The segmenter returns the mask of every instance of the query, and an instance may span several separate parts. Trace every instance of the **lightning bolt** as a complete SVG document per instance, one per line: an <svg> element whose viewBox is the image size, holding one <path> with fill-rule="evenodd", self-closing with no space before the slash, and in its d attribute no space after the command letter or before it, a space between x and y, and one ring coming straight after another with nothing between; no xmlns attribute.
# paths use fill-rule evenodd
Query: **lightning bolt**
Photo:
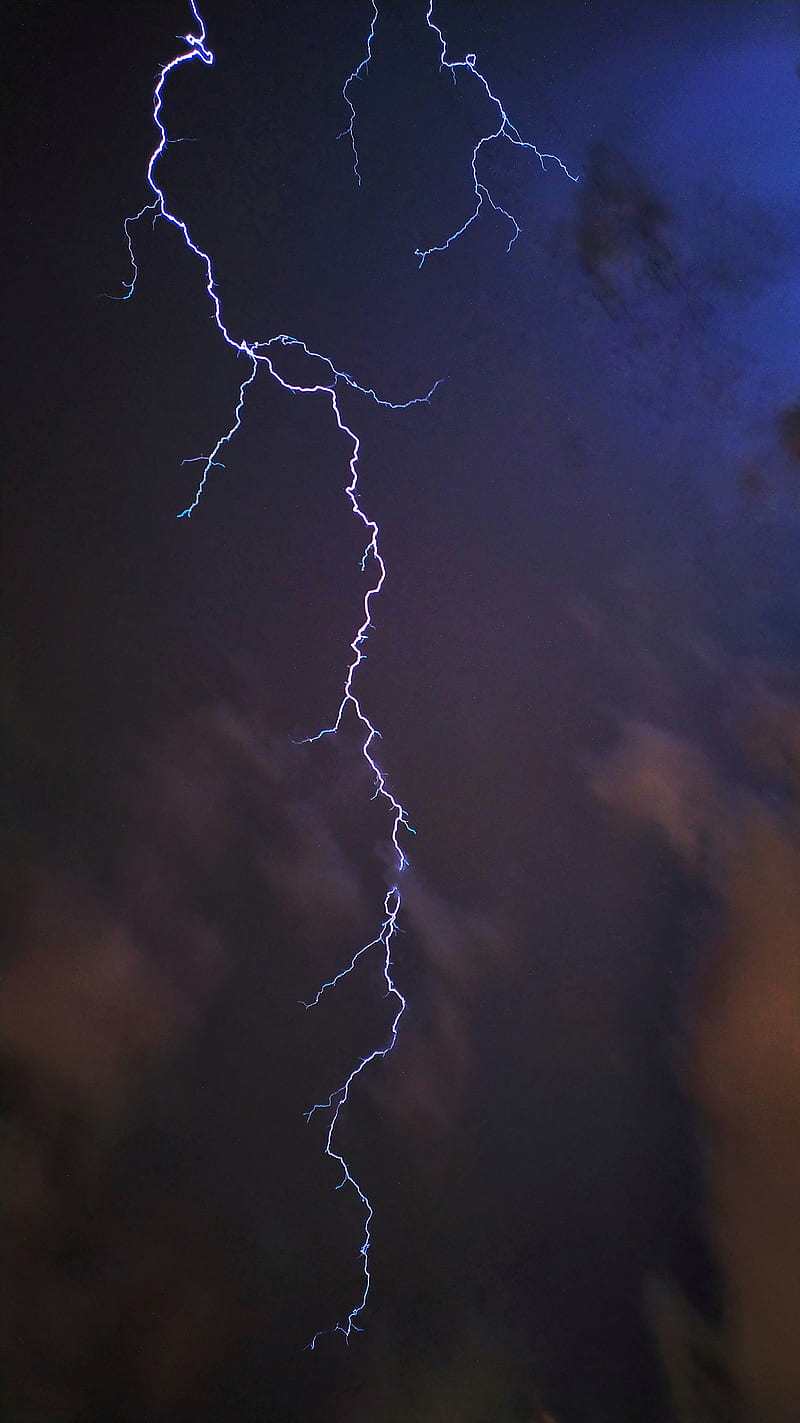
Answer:
<svg viewBox="0 0 800 1423"><path fill-rule="evenodd" d="M328 356L315 351L298 337L283 333L259 340L237 339L226 325L210 255L194 241L186 222L171 211L156 177L157 164L170 142L162 114L164 89L169 76L180 66L198 60L206 65L214 64L214 54L207 44L205 26L194 0L189 0L195 31L182 37L187 47L160 68L153 92L153 119L158 138L147 165L146 176L152 199L124 223L132 276L124 285L124 301L134 296L138 273L132 230L149 213L154 223L161 219L179 231L185 246L202 266L215 324L226 344L247 362L248 371L241 383L230 427L220 436L208 454L192 457L183 463L199 462L203 466L193 499L177 516L188 519L199 505L211 470L224 466L218 456L240 430L247 394L262 367L288 393L321 396L329 403L337 429L350 441L349 478L345 488L353 513L366 530L367 540L361 560L361 572L372 566L375 574L362 600L362 619L350 644L351 656L345 676L342 697L334 723L306 740L307 744L337 733L349 708L353 711L363 732L362 753L373 776L373 797L383 800L391 812L391 841L395 857L395 873L398 878L408 863L399 838L403 830L414 834L403 806L390 790L372 749L380 734L367 715L354 689L354 678L365 656L364 647L372 625L372 604L386 580L386 566L379 548L379 526L362 508L359 491L359 436L343 417L339 393L348 390L371 399L375 404L395 410L430 401L439 381L424 395L402 402L389 401L338 368ZM324 1332L339 1332L349 1339L368 1297L371 1281L369 1262L373 1206L344 1158L334 1145L335 1130L356 1079L373 1061L386 1056L394 1046L406 1001L393 979L392 946L402 901L399 886L394 882L385 895L383 921L378 936L357 951L348 967L320 989L309 1008L351 971L362 955L376 948L382 956L386 996L396 1000L388 1041L359 1062L339 1089L307 1112L307 1120L320 1110L330 1113L324 1152L339 1165L344 1175L339 1186L350 1185L364 1210L364 1236L360 1251L365 1275L362 1296L343 1322ZM275 366L274 357L288 347L299 348L305 356L322 367L321 378L304 384L287 380ZM349 84L363 72L370 59L377 7L373 2L373 18L365 57L342 90L352 112L349 132L359 181L354 131L356 112L348 97ZM309 1346L315 1348L319 1332Z"/></svg>
<svg viewBox="0 0 800 1423"><path fill-rule="evenodd" d="M351 85L365 73L372 57L372 46L378 14L377 0L372 0L372 18L367 38L364 57L345 82L341 93L350 112L350 118L347 128L338 136L340 139L349 136L353 157L354 171L359 187L362 181L359 166L359 157L355 137L355 125L357 112L350 98L349 91Z"/></svg>
<svg viewBox="0 0 800 1423"><path fill-rule="evenodd" d="M485 203L508 221L512 229L506 251L510 252L522 229L516 218L494 199L488 187L478 176L478 161L483 147L497 140L504 140L516 147L527 150L535 155L543 171L547 171L547 162L553 162L573 182L580 181L556 154L542 152L534 143L524 139L509 118L501 101L492 90L486 77L478 67L476 53L467 53L462 60L449 60L447 41L441 28L433 18L434 0L428 0L426 12L426 26L437 38L440 48L439 62L440 70L447 69L456 85L459 71L465 71L478 81L497 112L498 125L482 136L474 146L471 159L471 169L475 202L474 208L463 224L441 243L425 249L414 249L421 269L429 255L446 251L477 220ZM377 0L372 0L373 14L367 40L365 57L346 80L342 93L350 111L350 122L340 137L349 135L354 157L354 171L360 187L362 181L355 135L356 112L349 94L350 84L363 76L371 58L378 12Z"/></svg>
<svg viewBox="0 0 800 1423"><path fill-rule="evenodd" d="M414 249L421 268L428 257L434 253L446 251L478 218L485 201L497 212L507 219L512 228L506 251L510 251L522 229L514 216L494 200L488 187L479 179L477 166L481 150L488 144L497 140L505 140L515 146L532 152L539 161L542 170L546 172L548 160L555 163L572 182L578 181L557 155L543 152L533 143L524 139L509 118L501 101L492 90L486 77L477 67L477 56L468 52L462 60L452 61L448 59L447 42L442 30L433 19L434 0L428 0L426 15L427 26L436 36L440 44L440 70L448 69L456 85L459 70L466 71L478 81L497 111L498 125L480 138L473 148L471 167L476 206L465 222L442 243L426 249Z"/></svg>
<svg viewBox="0 0 800 1423"><path fill-rule="evenodd" d="M408 865L401 839L403 832L414 833L402 803L393 795L373 751L380 734L361 705L355 689L356 675L365 657L365 645L372 627L372 604L384 586L387 570L379 547L379 526L362 507L359 489L359 435L344 419L339 396L348 390L392 411L428 402L439 384L438 380L426 394L401 402L386 400L297 337L283 333L257 340L239 339L226 327L210 255L194 241L186 222L170 210L154 172L170 142L162 115L164 90L168 77L180 66L197 60L211 66L215 56L207 44L205 25L194 0L188 0L195 29L182 37L187 47L160 68L153 92L153 120L158 136L145 172L152 199L123 223L132 273L121 301L132 298L139 277L132 230L148 214L171 225L203 268L205 288L217 328L225 343L247 363L247 373L241 381L230 427L218 438L210 452L184 461L203 465L194 496L177 517L189 518L199 505L212 469L225 467L219 456L240 430L247 396L262 366L283 390L292 394L320 396L328 402L336 426L350 443L349 479L344 488L355 517L363 526L367 536L360 570L375 570L363 598L361 619L352 641L340 704L333 723L305 741L309 744L338 732L348 711L353 713L363 733L361 752L373 776L373 798L384 801L389 811L396 880ZM314 1336L309 1347L313 1349L322 1332L339 1332L349 1339L366 1304L371 1284L369 1261L374 1207L335 1144L336 1126L358 1078L367 1067L393 1050L406 1001L393 979L392 950L402 903L400 888L395 881L386 892L379 935L358 949L348 966L324 984L305 1007L312 1008L355 968L362 956L372 950L381 953L386 994L396 1003L387 1042L361 1060L338 1089L307 1112L307 1120L320 1110L330 1113L324 1152L342 1168L341 1186L351 1186L364 1212L364 1237L360 1250L364 1276L362 1295L345 1320ZM470 52L461 60L449 60L446 38L433 17L433 0L428 0L425 20L440 45L440 69L448 69L457 84L459 70L467 71L482 87L497 112L497 125L475 143L471 161L475 206L465 222L441 244L416 251L420 268L431 254L445 251L477 220L485 203L507 219L512 228L508 251L522 230L513 215L496 202L477 172L482 148L499 139L534 153L544 171L553 161L571 181L577 181L557 155L544 153L520 135ZM341 92L351 118L339 138L349 137L357 183L362 182L355 132L357 112L351 98L351 86L364 77L370 63L379 9L374 0L364 56L345 82ZM274 362L282 349L297 348L322 370L318 379L303 383L287 380Z"/></svg>
<svg viewBox="0 0 800 1423"><path fill-rule="evenodd" d="M334 1148L333 1139L340 1113L347 1103L352 1086L363 1070L379 1058L384 1058L393 1048L397 1039L399 1022L407 1006L404 997L393 981L392 970L392 941L397 931L397 918L402 902L399 888L395 885L388 890L384 903L384 918L378 937L358 950L348 966L322 987L307 1007L316 1006L323 994L351 972L359 958L370 949L379 947L382 951L384 980L386 984L386 996L395 998L397 1005L387 1042L363 1059L351 1072L342 1086L323 1103L316 1104L306 1115L308 1121L318 1110L329 1110L331 1114L326 1138L325 1153L338 1163L343 1173L339 1188L347 1184L354 1189L364 1209L364 1238L360 1250L364 1275L363 1294L350 1312L345 1322L336 1324L332 1330L320 1330L311 1340L309 1348L313 1350L319 1338L325 1333L339 1332L349 1341L352 1331L360 1329L355 1321L366 1305L371 1283L369 1256L371 1244L371 1225L374 1213L371 1203L352 1173L346 1159ZM402 851L398 850L398 869L402 870L406 864ZM399 823L406 824L402 808L398 806ZM396 845L396 821L394 841Z"/></svg>

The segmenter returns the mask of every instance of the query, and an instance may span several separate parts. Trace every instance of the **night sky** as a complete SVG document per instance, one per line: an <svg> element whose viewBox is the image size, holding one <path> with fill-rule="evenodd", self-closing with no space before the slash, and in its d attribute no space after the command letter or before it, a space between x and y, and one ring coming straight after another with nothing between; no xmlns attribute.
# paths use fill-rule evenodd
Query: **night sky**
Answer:
<svg viewBox="0 0 800 1423"><path fill-rule="evenodd" d="M435 12L455 58L471 50L523 137L560 156L581 181L501 143L481 159L493 193L523 228L509 253L506 221L487 209L453 248L418 267L414 248L441 243L471 212L470 155L492 112L476 83L443 75L421 0L381 5L369 73L353 86L362 186L354 178L341 85L365 52L368 3L203 4L215 66L183 65L164 92L171 146L157 170L169 203L212 257L229 330L240 339L292 333L386 398L403 402L442 380L430 403L392 412L345 392L341 411L361 440L361 492L389 569L358 690L381 735L380 760L416 831L396 976L410 1002L396 1053L356 1092L339 1137L375 1206L372 1296L355 1339L308 1340L346 1315L359 1296L360 1213L323 1154L324 1122L302 1120L385 1035L390 1018L376 961L311 1014L299 1006L378 929L389 869L386 816L371 794L350 722L336 745L297 746L334 717L363 592L361 534L344 495L349 451L323 396L290 396L260 372L241 427L188 521L200 455L228 428L244 368L215 331L199 265L166 224L138 224L136 294L120 302L130 272L122 223L146 201L154 77L190 24L184 4L26 4L8 8L6 316L11 325L4 530L4 691L13 747L6 856L16 915L7 953L38 960L42 994L53 992L47 933L86 943L89 925L116 925L168 1001L146 1070L125 1065L103 1105L87 1108L95 1061L70 1079L94 1196L69 1205L93 1240L77 1289L119 1311L116 1344L52 1345L48 1391L19 1418L390 1420L532 1419L541 1405L562 1423L656 1419L663 1390L642 1303L645 1278L671 1275L705 1308L713 1298L695 1129L673 1065L706 904L673 856L597 802L589 773L630 717L646 718L725 756L723 663L800 654L798 477L800 84L798 7L781 3L439 3ZM118 1342L146 1296L113 1284L143 1240L159 1268L223 1278L209 1377L150 1357ZM57 1319L75 1309L43 1271L42 1294ZM311 364L285 352L285 378L309 380Z"/></svg>

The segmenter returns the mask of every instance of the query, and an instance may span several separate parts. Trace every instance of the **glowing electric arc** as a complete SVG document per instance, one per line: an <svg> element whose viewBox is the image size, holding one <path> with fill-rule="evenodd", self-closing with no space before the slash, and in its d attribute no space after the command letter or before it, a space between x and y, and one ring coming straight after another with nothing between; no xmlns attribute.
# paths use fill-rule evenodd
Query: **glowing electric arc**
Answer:
<svg viewBox="0 0 800 1423"><path fill-rule="evenodd" d="M479 179L477 168L479 154L485 145L501 139L535 154L543 171L547 172L547 161L555 163L572 182L580 181L556 154L542 152L534 143L524 139L509 118L501 101L492 90L486 77L477 67L477 54L469 53L461 60L449 60L447 53L447 42L442 29L433 19L434 0L427 0L426 25L436 36L440 46L440 69L448 69L455 84L460 70L466 71L478 81L498 112L498 126L482 136L474 146L471 162L475 207L465 222L443 242L425 249L415 249L420 269L430 255L446 251L477 219L485 202L511 224L512 230L506 251L510 251L522 229L514 216L494 199L487 185ZM351 114L349 125L340 136L349 135L353 152L355 174L360 187L362 181L355 135L356 111L349 95L350 85L364 73L372 56L372 46L378 14L377 0L372 0L373 14L367 40L365 57L347 79L342 92Z"/></svg>
<svg viewBox="0 0 800 1423"><path fill-rule="evenodd" d="M374 1050L353 1069L342 1086L323 1103L316 1104L306 1115L308 1120L318 1110L327 1110L331 1112L325 1147L325 1152L341 1166L343 1174L340 1186L348 1184L354 1188L365 1211L365 1231L360 1253L363 1262L364 1284L362 1296L348 1315L346 1322L336 1324L332 1330L319 1330L308 1346L313 1350L319 1338L325 1333L340 1332L348 1341L353 1330L359 1330L356 1320L366 1304L371 1283L369 1256L371 1241L371 1227L374 1211L370 1201L351 1172L346 1159L333 1147L333 1137L341 1110L347 1103L352 1085L364 1069L377 1059L386 1057L396 1043L399 1023L407 1005L406 1000L394 982L392 974L391 944L397 929L397 918L401 905L401 896L398 886L392 886L387 892L384 903L385 917L378 937L358 950L348 967L321 988L307 1007L315 1006L327 989L333 987L350 972L361 955L370 949L380 946L383 952L383 972L388 996L394 997L398 1004L385 1047ZM405 862L400 850L400 858Z"/></svg>
<svg viewBox="0 0 800 1423"><path fill-rule="evenodd" d="M350 112L350 118L347 128L338 135L339 139L349 136L353 157L354 171L359 187L362 181L359 166L359 157L355 137L355 124L357 112L349 96L349 90L352 83L361 77L366 71L372 56L372 44L375 32L375 27L378 17L378 7L377 0L371 0L373 13L367 38L364 57L346 80L342 90L342 94Z"/></svg>
<svg viewBox="0 0 800 1423"><path fill-rule="evenodd" d="M387 570L379 547L379 526L362 508L359 492L359 436L343 418L339 395L348 389L394 411L429 401L439 381L424 395L402 402L387 401L297 337L282 333L260 340L236 339L225 324L210 255L195 242L185 221L171 211L155 176L156 165L170 142L162 116L163 93L166 80L180 65L196 60L211 66L215 57L206 42L206 29L194 0L188 0L197 32L183 35L187 48L160 68L153 93L153 120L159 138L147 164L146 176L153 198L123 224L133 273L130 281L124 283L126 301L134 294L138 273L131 228L147 214L152 214L154 224L160 218L179 231L185 245L202 265L215 323L227 346L248 361L248 373L241 382L230 428L218 438L210 453L183 462L199 462L204 466L193 499L177 517L190 518L200 502L211 470L222 466L218 455L240 429L247 393L262 365L283 389L297 395L320 395L329 401L337 429L350 440L349 478L345 488L353 513L366 529L367 541L361 560L362 573L371 564L376 573L362 600L362 618L350 645L352 655L345 675L342 697L334 723L306 741L313 742L338 731L348 707L353 710L363 731L362 753L373 775L374 797L384 800L391 812L391 841L396 857L396 874L398 878L408 863L400 841L401 830L413 833L403 804L393 795L372 750L380 734L366 714L354 689L354 678L365 656L364 648L372 623L372 603L383 587ZM397 1002L387 1043L363 1059L325 1103L317 1103L307 1114L308 1118L321 1109L331 1113L324 1151L343 1169L343 1181L353 1188L364 1210L364 1238L360 1250L365 1275L362 1296L345 1321L324 1332L342 1332L348 1339L366 1303L371 1282L369 1259L373 1206L342 1155L334 1147L334 1132L355 1080L370 1063L385 1056L393 1048L406 1001L393 979L391 948L402 900L397 883L388 888L384 902L384 919L378 936L357 951L348 967L323 986L308 1008L351 971L360 957L370 949L381 949L387 994ZM295 347L323 367L322 379L305 384L288 381L275 367L273 356L286 347ZM376 4L365 58L350 79L357 78L369 61L377 9ZM349 130L357 165L353 126L356 111L351 104L352 118ZM310 1342L313 1349L320 1333Z"/></svg>
<svg viewBox="0 0 800 1423"><path fill-rule="evenodd" d="M499 121L497 128L482 136L474 146L471 162L475 208L466 221L441 244L425 249L414 249L421 268L429 255L447 250L476 220L485 201L497 212L508 220L513 228L506 251L510 251L522 229L514 216L494 200L488 188L478 177L477 164L480 151L486 144L503 138L513 145L534 153L543 171L547 172L546 161L553 161L572 182L579 181L557 155L543 152L533 143L523 139L515 125L510 120L500 100L492 90L485 76L477 67L477 56L473 53L466 54L463 60L452 61L447 58L447 42L441 29L433 19L434 0L428 0L426 15L427 26L438 38L440 45L440 69L449 69L455 85L458 71L465 70L476 78L497 110Z"/></svg>

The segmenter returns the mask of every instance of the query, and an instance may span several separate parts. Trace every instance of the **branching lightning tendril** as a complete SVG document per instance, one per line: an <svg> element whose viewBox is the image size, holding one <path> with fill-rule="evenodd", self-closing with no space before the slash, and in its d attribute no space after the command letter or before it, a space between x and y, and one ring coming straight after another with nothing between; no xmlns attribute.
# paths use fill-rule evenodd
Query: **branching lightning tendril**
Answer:
<svg viewBox="0 0 800 1423"><path fill-rule="evenodd" d="M459 71L466 71L477 80L496 109L499 121L497 126L482 136L474 146L471 159L471 167L475 205L468 218L441 243L425 249L414 249L421 269L429 255L446 251L477 219L485 202L510 223L512 230L506 251L510 251L521 231L518 220L494 199L488 187L478 176L478 161L482 148L496 140L504 140L519 148L532 152L538 160L543 171L547 171L547 161L555 163L572 182L579 181L556 154L542 152L534 143L523 139L517 127L511 122L501 101L492 90L486 77L477 67L477 55L468 52L463 60L449 60L447 42L442 30L433 18L434 0L427 0L426 25L437 38L440 48L439 69L447 69L456 84ZM351 115L349 125L342 135L349 134L354 158L354 171L360 187L362 181L355 132L356 112L349 95L350 85L364 74L372 55L372 46L378 14L377 0L372 0L373 14L367 41L365 57L351 74L344 85L343 94Z"/></svg>
<svg viewBox="0 0 800 1423"><path fill-rule="evenodd" d="M214 322L225 343L247 362L247 373L240 384L231 425L217 440L210 452L183 461L203 465L193 499L177 517L189 518L197 508L212 469L224 467L219 455L240 429L248 391L263 366L282 389L296 395L322 395L329 403L337 429L350 441L349 479L344 489L354 514L368 536L361 560L361 572L374 567L374 576L362 600L362 619L350 644L351 653L338 710L333 723L305 741L310 744L338 732L348 711L354 713L363 734L361 751L373 777L374 794L389 807L396 877L400 876L408 863L401 842L401 832L414 833L402 803L394 796L374 755L374 745L380 734L363 708L353 686L372 624L372 603L385 585L386 567L379 546L380 527L361 507L359 487L360 438L343 417L339 394L347 389L393 411L429 401L439 381L424 395L402 402L386 400L297 337L283 333L259 340L236 339L226 325L210 255L194 241L186 222L171 211L154 172L170 140L161 114L167 78L180 66L196 60L210 66L215 59L206 42L206 30L195 0L188 0L196 31L182 36L187 48L160 68L153 92L153 119L158 138L147 165L146 179L153 198L123 224L132 271L122 301L133 296L138 276L132 229L149 213L154 224L161 218L180 233L185 246L202 265ZM321 1110L330 1114L324 1152L343 1170L340 1185L351 1185L364 1211L364 1238L360 1249L364 1278L362 1296L344 1321L332 1329L349 1338L366 1303L371 1283L369 1258L374 1208L334 1143L337 1124L358 1076L376 1059L385 1057L394 1047L406 1001L393 979L392 951L402 899L397 882L386 891L379 935L356 951L349 965L327 982L304 1007L311 1008L353 970L360 958L371 950L381 953L387 997L394 999L394 1013L386 1043L361 1060L338 1089L306 1114L308 1119ZM481 148L498 138L534 152L544 169L550 159L572 178L562 161L522 139L470 53L461 61L448 60L445 36L433 19L433 0L427 0L426 24L440 42L440 67L449 69L456 83L458 70L466 70L478 80L497 110L499 125L477 142L471 158L476 207L466 222L440 245L416 252L421 267L430 254L446 250L477 219L484 202L506 217L513 227L509 250L521 230L515 218L495 202L476 170ZM356 180L362 182L355 134L356 110L350 96L351 86L367 72L379 14L377 0L372 0L372 14L364 56L341 90L351 118L341 137L349 136ZM287 347L297 348L323 368L323 377L306 385L288 380L277 370L274 358Z"/></svg>
<svg viewBox="0 0 800 1423"><path fill-rule="evenodd" d="M355 136L356 110L350 98L349 91L351 85L365 73L372 57L372 46L378 14L377 0L371 0L373 14L367 38L364 57L345 82L342 91L343 97L350 113L350 118L347 128L339 134L339 138L349 137L353 155L354 171L359 187L362 181L359 166L359 159Z"/></svg>

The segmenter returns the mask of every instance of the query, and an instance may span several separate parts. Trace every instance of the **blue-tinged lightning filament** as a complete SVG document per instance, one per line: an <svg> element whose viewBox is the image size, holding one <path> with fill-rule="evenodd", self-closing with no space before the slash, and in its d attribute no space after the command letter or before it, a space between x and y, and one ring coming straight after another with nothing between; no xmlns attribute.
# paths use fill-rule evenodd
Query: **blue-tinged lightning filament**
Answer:
<svg viewBox="0 0 800 1423"><path fill-rule="evenodd" d="M447 250L477 219L485 202L509 221L512 229L507 248L508 253L522 230L514 216L494 200L488 188L478 177L478 159L482 149L495 140L503 139L515 146L532 152L539 161L543 171L547 171L547 161L553 161L573 183L578 180L557 155L543 152L533 143L524 139L509 118L500 100L492 90L487 79L477 67L477 56L473 53L466 54L463 60L452 61L447 58L447 42L441 29L433 19L434 0L428 0L426 19L428 27L438 38L440 45L440 69L448 68L456 84L459 70L465 70L476 78L497 110L498 126L482 136L474 146L471 159L471 168L476 205L465 222L442 243L426 249L417 248L414 253L419 259L420 269L430 255Z"/></svg>
<svg viewBox="0 0 800 1423"><path fill-rule="evenodd" d="M350 98L349 91L351 84L362 76L366 71L372 56L372 46L378 14L377 0L372 0L372 17L366 43L366 51L364 57L345 82L341 93L350 112L350 118L347 128L340 134L338 138L349 137L353 156L354 171L359 187L362 180L359 165L359 157L355 137L356 110Z"/></svg>
<svg viewBox="0 0 800 1423"><path fill-rule="evenodd" d="M326 1154L338 1163L343 1173L339 1188L349 1183L357 1194L365 1211L364 1238L360 1251L364 1275L363 1293L359 1301L350 1312L345 1322L336 1324L331 1331L319 1331L311 1341L309 1348L314 1349L322 1333L339 1331L348 1341L352 1332L359 1329L356 1320L366 1304L371 1284L369 1257L371 1242L371 1227L374 1211L370 1201L353 1175L346 1160L334 1147L333 1140L340 1113L348 1100L352 1086L363 1070L377 1059L385 1057L395 1045L400 1020L406 1008L406 1001L393 979L392 956L392 941L397 931L397 918L401 905L401 896L398 886L392 886L387 892L384 903L384 919L378 937L357 951L348 967L322 986L313 1000L306 1007L314 1007L326 991L334 986L351 971L360 957L369 949L381 947L383 959L383 972L387 996L394 997L397 1005L386 1044L365 1057L351 1072L342 1086L323 1103L316 1104L307 1114L308 1119L318 1110L331 1111L325 1146ZM406 864L402 851L398 849L398 870ZM399 823L404 823L402 808L398 807L400 821L395 824L394 844Z"/></svg>
<svg viewBox="0 0 800 1423"><path fill-rule="evenodd" d="M453 61L448 58L447 43L442 30L433 18L434 0L427 0L426 25L436 35L440 46L440 69L449 69L455 84L460 70L466 70L477 80L496 109L498 118L497 126L482 136L474 146L471 159L471 167L475 205L470 215L444 242L425 249L414 249L421 268L428 257L447 250L477 220L485 202L509 222L512 230L506 251L510 251L521 231L518 220L494 199L488 187L478 176L478 160L482 149L491 142L502 139L535 155L545 172L549 161L555 163L572 182L579 181L556 154L542 152L534 143L524 139L509 118L501 101L492 90L486 77L477 67L477 56L470 52L461 60ZM348 78L343 89L343 96L350 111L350 122L340 137L349 134L354 158L354 170L359 186L362 181L355 135L356 112L349 95L350 85L364 73L372 56L372 46L378 14L377 0L372 0L373 14L367 40L365 57Z"/></svg>
<svg viewBox="0 0 800 1423"><path fill-rule="evenodd" d="M170 142L162 117L163 90L168 76L181 65L197 59L210 66L215 58L206 43L206 30L194 0L188 0L197 31L184 36L187 48L160 68L153 94L153 119L159 138L146 166L147 183L154 197L124 224L132 271L123 300L133 296L138 274L131 228L149 212L155 222L161 217L179 231L187 248L202 264L215 323L226 344L248 361L248 373L241 382L230 428L219 437L209 454L192 457L204 466L193 499L178 517L189 517L198 506L211 470L222 463L218 457L240 428L247 393L262 365L283 389L294 394L323 396L329 403L337 428L350 441L349 478L345 488L353 513L366 530L367 540L361 560L362 573L370 565L376 570L362 601L362 618L350 645L352 655L344 679L342 697L334 723L306 741L312 742L337 733L349 706L363 731L362 753L373 775L374 797L384 800L391 813L391 841L396 858L395 873L398 878L408 863L399 838L404 830L414 834L403 805L392 793L372 749L380 734L364 710L354 688L354 678L365 656L364 646L372 625L372 603L384 586L387 569L379 548L379 526L362 508L359 492L359 437L342 416L339 391L349 389L393 410L429 401L436 384L425 395L403 402L393 402L382 398L297 337L281 333L261 340L236 340L225 324L211 258L194 240L185 221L171 212L155 176L156 165ZM342 1183L352 1186L364 1210L364 1238L360 1251L364 1273L363 1295L344 1321L332 1328L349 1338L367 1301L371 1280L369 1260L373 1206L342 1155L334 1147L334 1136L339 1117L357 1078L369 1064L391 1052L407 1002L393 980L392 947L401 905L400 888L394 882L385 894L383 923L377 937L357 951L348 967L321 988L309 1007L350 972L362 955L372 948L381 950L386 993L397 1005L387 1042L362 1060L326 1102L314 1105L307 1116L324 1109L331 1112L324 1151L343 1169ZM323 365L322 378L307 384L288 381L276 368L272 356L286 347L297 347L310 359ZM363 72L370 58L378 5L373 3L373 18L364 59L344 86L344 97L349 104L348 85ZM355 110L352 104L349 131L358 175L354 134Z"/></svg>

